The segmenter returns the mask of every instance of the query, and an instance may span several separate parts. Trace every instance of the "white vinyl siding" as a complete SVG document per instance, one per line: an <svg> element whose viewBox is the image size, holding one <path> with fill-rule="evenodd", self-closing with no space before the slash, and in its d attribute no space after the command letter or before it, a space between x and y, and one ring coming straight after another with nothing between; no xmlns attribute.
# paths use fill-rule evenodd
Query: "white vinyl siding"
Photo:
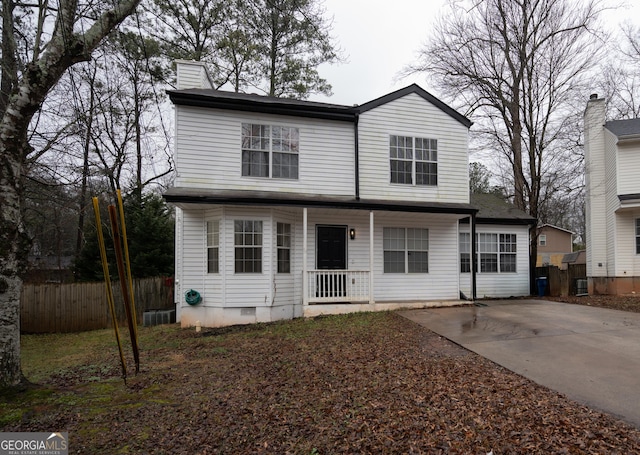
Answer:
<svg viewBox="0 0 640 455"><path fill-rule="evenodd" d="M333 196L338 195L354 196L355 187L354 128L353 123L231 111L176 105L176 143L175 160L177 172L175 186L205 189L270 191L282 193L296 193ZM299 133L298 179L271 179L242 177L241 132L243 123L266 125L274 127L297 128Z"/></svg>
<svg viewBox="0 0 640 455"><path fill-rule="evenodd" d="M374 246L374 290L376 302L397 301L455 300L459 298L459 287L458 282L455 278L458 273L458 244L457 217L450 215L388 213L383 212L374 212L375 231ZM393 228L423 230L428 229L428 258L429 268L428 273L384 273L384 228ZM364 255L368 256L366 249L369 245L365 243ZM360 240L359 233L356 241ZM363 241L368 243L368 238Z"/></svg>
<svg viewBox="0 0 640 455"><path fill-rule="evenodd" d="M515 267L514 271L483 273L479 270L476 276L477 298L490 297L497 297L525 296L530 294L529 281L529 235L528 226L489 225L479 224L476 229L478 236L486 234L485 240L497 237L498 241L503 240L503 249L515 250L515 252L497 251L498 271L500 267L500 254L507 258L502 260L504 266ZM471 297L471 273L460 271L460 289L467 297ZM463 249L462 238L469 239L469 224L461 224L460 229L460 256L467 247L470 255L470 244ZM515 254L515 258L508 256ZM493 250L493 246L487 248ZM480 260L477 265L480 267ZM515 264L511 263L515 259Z"/></svg>
<svg viewBox="0 0 640 455"><path fill-rule="evenodd" d="M364 199L369 198L373 199L469 203L468 158L467 140L468 128L415 93L405 96L360 114L358 127L359 135L359 154L360 196ZM402 136L412 138L428 138L437 141L437 186L392 184L390 178L390 136Z"/></svg>

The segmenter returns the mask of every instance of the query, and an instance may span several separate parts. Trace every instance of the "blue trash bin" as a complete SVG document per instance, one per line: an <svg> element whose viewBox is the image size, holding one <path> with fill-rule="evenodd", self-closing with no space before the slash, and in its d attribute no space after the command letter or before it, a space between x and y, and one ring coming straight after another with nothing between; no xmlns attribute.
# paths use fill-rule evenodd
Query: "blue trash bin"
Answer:
<svg viewBox="0 0 640 455"><path fill-rule="evenodd" d="M546 289L547 285L547 277L539 277L535 280L537 281L538 296L543 297L545 294Z"/></svg>

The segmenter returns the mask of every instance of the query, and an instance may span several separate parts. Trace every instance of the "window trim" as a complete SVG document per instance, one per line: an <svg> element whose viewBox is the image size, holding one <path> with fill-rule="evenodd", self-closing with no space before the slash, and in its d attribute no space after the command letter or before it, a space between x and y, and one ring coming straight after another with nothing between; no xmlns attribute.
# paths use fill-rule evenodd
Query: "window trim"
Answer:
<svg viewBox="0 0 640 455"><path fill-rule="evenodd" d="M241 155L240 159L241 163L241 177L282 180L299 180L300 156L300 131L298 127L282 125L257 123L241 122ZM245 174L245 152L250 153L259 153L266 154L266 161L267 175L252 175L250 171L251 165L249 164L248 173ZM274 176L275 160L275 155L289 156L287 157L296 156L295 177ZM244 135L248 127L250 135L255 127L260 127L260 136ZM259 138L261 143L259 148L254 148L251 140L246 138ZM283 140L282 131L289 130L287 136L288 140ZM268 141L268 147L263 149L262 145L262 141ZM274 146L276 142L280 143L280 151ZM274 136L277 130L281 132L279 137ZM264 137L262 129L265 128ZM287 147L289 150L282 149ZM279 168L283 168L283 164Z"/></svg>
<svg viewBox="0 0 640 455"><path fill-rule="evenodd" d="M640 256L640 218L636 218L635 221L635 229L636 249L636 254Z"/></svg>
<svg viewBox="0 0 640 455"><path fill-rule="evenodd" d="M205 229L206 261L206 266L207 274L220 274L220 222L219 218L214 220L207 220L205 223ZM211 271L211 266L212 262L209 257L209 250L216 250L215 270ZM209 228L215 224L217 233ZM217 243L212 242L213 238L217 239Z"/></svg>
<svg viewBox="0 0 640 455"><path fill-rule="evenodd" d="M409 227L397 227L390 226L386 227L383 227L383 274L410 274L414 275L419 274L429 274L429 252L430 248L429 239L429 228ZM403 267L403 271L388 271L387 269L386 252L393 252L395 253L402 252L404 260ZM401 230L403 233L403 249L396 248L392 249L391 248L385 249L385 239L389 238L385 234L393 229L394 230ZM423 249L409 248L410 239L409 238L409 231L421 231L426 234L426 250ZM426 262L420 262L419 264L426 265L426 270L410 270L411 261L410 261L411 253L426 253ZM413 239L414 243L419 240L414 236Z"/></svg>
<svg viewBox="0 0 640 455"><path fill-rule="evenodd" d="M233 219L234 227L234 274L263 274L264 254L264 223L262 220L246 219ZM249 250L254 250L253 253L259 252L251 263L255 263L259 265L259 270L246 271L247 265L247 258L244 257L240 259L240 264L245 264L241 270L238 270L239 261L238 256L239 249L245 252ZM249 234L252 235L252 243L256 240L256 235L260 235L260 244L244 244L245 236ZM252 222L253 223L251 231L245 231L245 223ZM237 223L242 223L242 231L237 231ZM255 231L255 223L259 223L260 228L260 232ZM238 235L242 236L242 244L237 244Z"/></svg>
<svg viewBox="0 0 640 455"><path fill-rule="evenodd" d="M478 232L476 235L476 260L477 268L476 273L481 274L518 274L518 233L514 232ZM471 273L471 267L470 260L471 256L471 251L467 252L462 249L462 237L465 236L470 240L471 234L467 232L459 232L458 249L459 253L458 264L460 273ZM487 256L495 256L496 261L496 271L483 271L482 258L483 254ZM496 244L491 246L487 251L483 251L479 240L481 235L495 236ZM503 270L503 257L514 257L514 270ZM468 255L469 261L469 271L463 270L463 255ZM514 251L502 251L508 244ZM513 237L512 241L506 242L506 236ZM469 243L469 251L472 244ZM486 261L491 258L485 257ZM483 245L487 246L487 241ZM495 246L495 251L492 250Z"/></svg>
<svg viewBox="0 0 640 455"><path fill-rule="evenodd" d="M546 247L547 245L547 235L545 234L540 234L538 238L538 246L542 247Z"/></svg>
<svg viewBox="0 0 640 455"><path fill-rule="evenodd" d="M389 182L393 185L407 185L425 187L438 187L438 139L396 134L389 134ZM393 162L402 163L406 166L409 162L411 166L411 174L404 173L401 175L409 175L410 181L408 182L394 181ZM426 167L435 166L435 173L418 173L418 164L426 165ZM431 176L428 181L435 180L435 183L418 183L419 180L425 181L425 176ZM407 151L402 158L397 156L399 150ZM411 148L407 148L407 140L411 141ZM392 157L394 150L396 153L396 157ZM423 145L418 148L418 141ZM423 154L420 159L417 154ZM396 175L400 171L396 168ZM421 179L417 178L422 175ZM428 146L424 146L425 142Z"/></svg>
<svg viewBox="0 0 640 455"><path fill-rule="evenodd" d="M276 273L281 274L291 274L291 262L292 240L292 227L291 223L276 222ZM288 251L288 256L285 262L280 260L280 251ZM281 239L285 240L288 239L288 245L280 245L280 241ZM284 231L281 235L280 228L288 227L288 233ZM286 270L281 270L281 263L287 265Z"/></svg>

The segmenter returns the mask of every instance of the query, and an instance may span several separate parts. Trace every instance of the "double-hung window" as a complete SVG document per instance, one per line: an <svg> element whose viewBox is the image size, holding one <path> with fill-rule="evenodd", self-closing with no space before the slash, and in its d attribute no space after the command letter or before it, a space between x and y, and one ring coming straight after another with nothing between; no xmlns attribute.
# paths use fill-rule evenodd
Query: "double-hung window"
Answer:
<svg viewBox="0 0 640 455"><path fill-rule="evenodd" d="M499 247L500 253L500 273L516 273L516 234L500 234L499 239L500 243Z"/></svg>
<svg viewBox="0 0 640 455"><path fill-rule="evenodd" d="M470 233L460 233L459 236L460 263L460 273L469 273L471 270L471 252Z"/></svg>
<svg viewBox="0 0 640 455"><path fill-rule="evenodd" d="M478 265L480 273L513 273L517 272L516 264L517 262L517 234L477 233L476 240ZM471 246L469 233L460 233L459 238L460 264L460 273L468 273L471 271Z"/></svg>
<svg viewBox="0 0 640 455"><path fill-rule="evenodd" d="M263 222L251 220L234 220L234 227L235 266L235 273L262 273L262 254Z"/></svg>
<svg viewBox="0 0 640 455"><path fill-rule="evenodd" d="M390 135L390 179L391 183L432 186L437 186L437 140L435 139Z"/></svg>
<svg viewBox="0 0 640 455"><path fill-rule="evenodd" d="M298 128L282 126L242 123L242 176L288 179L298 179L299 151L299 132Z"/></svg>
<svg viewBox="0 0 640 455"><path fill-rule="evenodd" d="M429 242L428 229L416 228L383 228L383 235L384 265L384 273L428 273L428 258Z"/></svg>
<svg viewBox="0 0 640 455"><path fill-rule="evenodd" d="M219 221L215 220L216 221L206 221L207 256L207 273L219 273Z"/></svg>
<svg viewBox="0 0 640 455"><path fill-rule="evenodd" d="M291 224L283 223L277 223L276 243L277 245L277 273L290 273L291 265Z"/></svg>

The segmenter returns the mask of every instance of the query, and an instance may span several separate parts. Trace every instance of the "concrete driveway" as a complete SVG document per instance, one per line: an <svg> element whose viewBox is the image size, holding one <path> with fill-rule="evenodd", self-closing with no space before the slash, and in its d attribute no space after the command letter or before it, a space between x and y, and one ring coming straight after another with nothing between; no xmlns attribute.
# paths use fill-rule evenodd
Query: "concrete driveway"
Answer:
<svg viewBox="0 0 640 455"><path fill-rule="evenodd" d="M401 315L424 326L456 343L540 384L555 390L576 401L604 411L640 428L640 314L585 306L534 300L514 300L510 301L484 301L485 306L474 306L402 311Z"/></svg>

